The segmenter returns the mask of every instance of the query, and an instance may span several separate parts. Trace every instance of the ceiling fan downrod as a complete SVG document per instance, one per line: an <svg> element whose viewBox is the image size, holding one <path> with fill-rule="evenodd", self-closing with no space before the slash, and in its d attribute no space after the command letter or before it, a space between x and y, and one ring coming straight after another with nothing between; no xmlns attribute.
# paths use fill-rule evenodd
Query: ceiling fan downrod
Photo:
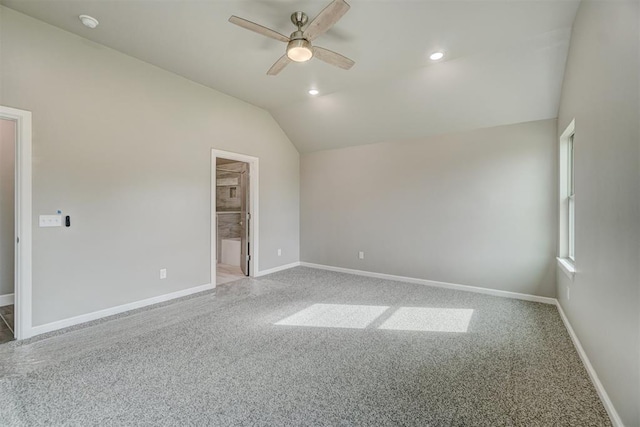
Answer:
<svg viewBox="0 0 640 427"><path fill-rule="evenodd" d="M308 23L308 16L303 12L297 11L299 12L296 12L292 13L291 18L292 23L298 27L298 31L302 31L300 29Z"/></svg>

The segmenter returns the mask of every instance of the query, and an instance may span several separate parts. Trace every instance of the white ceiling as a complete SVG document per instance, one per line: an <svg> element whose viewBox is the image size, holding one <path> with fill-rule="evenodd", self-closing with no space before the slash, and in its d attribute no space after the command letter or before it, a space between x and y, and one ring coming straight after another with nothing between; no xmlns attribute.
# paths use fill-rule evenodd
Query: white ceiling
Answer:
<svg viewBox="0 0 640 427"><path fill-rule="evenodd" d="M251 32L226 22L232 14L251 20L287 35L295 29L288 17L293 11L302 10L313 18L330 0L237 0L231 1L173 0L1 0L4 5L268 110L301 152L420 137L436 134L556 117L571 27L577 8L578 0L430 1L402 0L348 0L352 8L330 31L316 40L313 44L337 51L357 62L349 72L318 61L290 65L278 76L267 76L266 71L284 52L285 44ZM98 29L90 30L81 25L77 17L88 13L101 21ZM446 58L435 64L428 59L429 53L440 49L446 52ZM307 94L309 88L317 88L321 94L313 97Z"/></svg>

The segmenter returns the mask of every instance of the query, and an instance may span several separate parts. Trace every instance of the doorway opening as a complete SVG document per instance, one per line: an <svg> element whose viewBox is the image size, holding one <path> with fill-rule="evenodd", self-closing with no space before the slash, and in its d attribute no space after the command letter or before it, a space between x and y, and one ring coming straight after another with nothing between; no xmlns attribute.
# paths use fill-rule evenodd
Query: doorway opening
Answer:
<svg viewBox="0 0 640 427"><path fill-rule="evenodd" d="M16 121L0 118L0 344L13 340L15 336L14 306L15 286L15 252L16 232L15 210L16 134Z"/></svg>
<svg viewBox="0 0 640 427"><path fill-rule="evenodd" d="M212 281L215 285L232 282L250 276L254 276L258 264L255 258L257 239L257 159L249 156L213 150L212 163Z"/></svg>
<svg viewBox="0 0 640 427"><path fill-rule="evenodd" d="M0 105L0 343L15 339L25 339L32 336L31 319L31 187L31 112Z"/></svg>

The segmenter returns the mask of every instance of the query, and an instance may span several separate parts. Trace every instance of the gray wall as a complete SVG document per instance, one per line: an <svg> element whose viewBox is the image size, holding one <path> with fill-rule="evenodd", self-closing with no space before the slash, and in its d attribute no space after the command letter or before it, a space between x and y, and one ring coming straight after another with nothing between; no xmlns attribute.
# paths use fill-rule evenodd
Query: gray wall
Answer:
<svg viewBox="0 0 640 427"><path fill-rule="evenodd" d="M15 229L14 216L15 212L14 195L14 186L15 180L14 176L15 166L15 122L7 120L0 120L0 295L14 294L14 241Z"/></svg>
<svg viewBox="0 0 640 427"><path fill-rule="evenodd" d="M210 283L211 147L260 157L260 237L259 268L263 270L299 260L299 154L268 112L11 10L1 7L1 104L33 111L33 323L37 325L204 284ZM37 215L55 213L58 208L72 217L72 228L37 228ZM167 268L168 279L159 281L159 268ZM277 256L277 248L282 248L282 257Z"/></svg>
<svg viewBox="0 0 640 427"><path fill-rule="evenodd" d="M556 198L556 120L545 120L433 137L417 141L376 144L301 155L301 260L314 263L553 297L555 293ZM365 260L358 260L358 251L365 251Z"/></svg>
<svg viewBox="0 0 640 427"><path fill-rule="evenodd" d="M590 360L626 426L640 426L639 404L640 400L640 276L638 267L640 258L639 150L639 47L638 2L602 2L582 1L575 20L566 71L558 123L560 134L574 117L576 128L574 143L575 159L576 225L575 250L577 274L572 284L562 272L558 271L558 297ZM567 286L570 286L570 300L567 299Z"/></svg>

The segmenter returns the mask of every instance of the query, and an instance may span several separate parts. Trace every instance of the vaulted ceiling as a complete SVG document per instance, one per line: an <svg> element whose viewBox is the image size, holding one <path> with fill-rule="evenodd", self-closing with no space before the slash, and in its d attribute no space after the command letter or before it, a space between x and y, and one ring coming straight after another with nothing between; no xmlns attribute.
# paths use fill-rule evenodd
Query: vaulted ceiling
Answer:
<svg viewBox="0 0 640 427"><path fill-rule="evenodd" d="M352 9L332 28L313 43L354 59L356 65L348 71L333 67L316 59L300 64L291 64L277 76L267 76L266 71L284 53L285 44L253 33L229 23L228 16L237 15L288 35L295 29L288 16L299 9L313 18L330 0L247 0L225 1L182 0L95 0L1 0L4 5L192 80L268 110L300 151L305 152L386 141L398 141L436 134L556 117L571 28L578 4L575 0L432 1L398 0L348 0ZM99 27L91 31L80 24L79 14L88 14L100 20ZM432 62L428 54L439 50L446 52L443 60ZM320 92L315 97L307 93L312 87Z"/></svg>

